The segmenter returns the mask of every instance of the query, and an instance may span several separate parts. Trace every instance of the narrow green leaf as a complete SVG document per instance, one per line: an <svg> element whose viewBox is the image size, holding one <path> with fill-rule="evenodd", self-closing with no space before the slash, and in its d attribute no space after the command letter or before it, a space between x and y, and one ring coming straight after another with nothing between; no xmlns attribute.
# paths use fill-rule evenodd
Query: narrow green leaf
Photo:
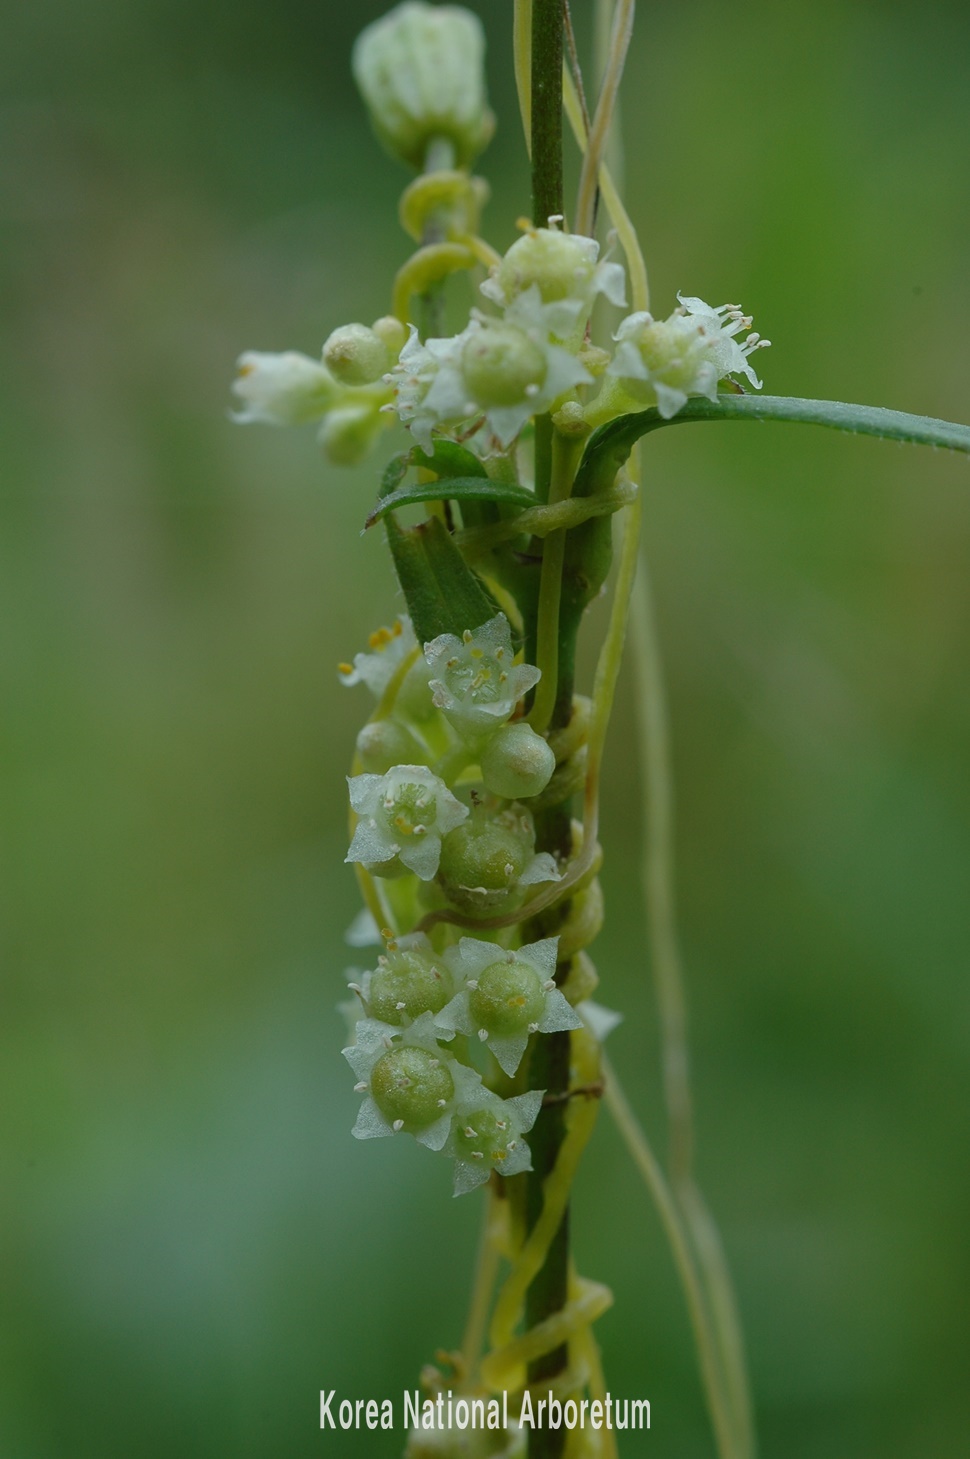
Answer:
<svg viewBox="0 0 970 1459"><path fill-rule="evenodd" d="M389 461L382 474L379 496L383 498L396 490L404 479L410 466L411 451L397 454Z"/></svg>
<svg viewBox="0 0 970 1459"><path fill-rule="evenodd" d="M506 503L525 509L536 505L535 494L515 484L495 482L483 475L443 479L401 487L380 499L366 520L364 528L369 528L390 512L407 505L430 501L453 500L459 503L472 502Z"/></svg>
<svg viewBox="0 0 970 1459"><path fill-rule="evenodd" d="M435 441L433 453L428 455L418 445L391 458L382 474L379 498L384 499L399 488L409 470L414 467L433 472L438 478L472 477L487 478L487 473L479 458L462 446L446 440Z"/></svg>
<svg viewBox="0 0 970 1459"><path fill-rule="evenodd" d="M396 570L419 642L426 642L445 632L460 634L466 629L475 629L495 615L498 609L481 582L467 565L447 529L438 517L430 517L413 528L402 529L392 515L387 518L387 535Z"/></svg>
<svg viewBox="0 0 970 1459"><path fill-rule="evenodd" d="M771 420L820 425L856 434L865 434L891 440L928 445L970 453L970 426L899 412L885 408L789 397L721 395L715 403L701 397L690 399L674 417L665 421L655 407L622 417L603 426L590 437L576 483L586 488L581 494L607 486L639 438L658 428L694 421Z"/></svg>
<svg viewBox="0 0 970 1459"><path fill-rule="evenodd" d="M469 450L454 442L443 439L438 439L434 442L432 454L428 455L419 447L415 446L412 450L409 464L424 469L432 471L440 478L477 477L487 478L487 473L481 460Z"/></svg>

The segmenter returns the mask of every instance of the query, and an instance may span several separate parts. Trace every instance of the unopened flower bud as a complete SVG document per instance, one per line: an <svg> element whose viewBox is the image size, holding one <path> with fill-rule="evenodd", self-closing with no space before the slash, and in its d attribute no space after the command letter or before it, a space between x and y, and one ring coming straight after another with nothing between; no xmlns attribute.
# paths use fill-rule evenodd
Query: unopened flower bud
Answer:
<svg viewBox="0 0 970 1459"><path fill-rule="evenodd" d="M382 775L396 765L404 763L421 763L423 753L416 739L405 726L392 718L368 722L357 735L356 748L363 771Z"/></svg>
<svg viewBox="0 0 970 1459"><path fill-rule="evenodd" d="M520 829L516 818L491 819L484 816L474 816L443 839L439 878L450 899L460 906L476 909L497 904L515 887L534 855L533 838Z"/></svg>
<svg viewBox="0 0 970 1459"><path fill-rule="evenodd" d="M379 380L392 363L386 346L375 330L359 323L351 323L337 328L329 336L323 347L323 362L336 378L346 385L365 385Z"/></svg>
<svg viewBox="0 0 970 1459"><path fill-rule="evenodd" d="M453 143L457 166L466 166L486 147L494 128L494 118L486 103L483 61L485 36L476 15L452 5L432 6L417 0L408 0L365 29L355 42L352 58L353 74L368 106L376 133L392 153L419 171L424 167L429 144L439 138Z"/></svg>
<svg viewBox="0 0 970 1459"><path fill-rule="evenodd" d="M527 886L558 879L559 874L550 853L535 853L535 833L532 818L523 807L512 805L498 811L486 804L479 804L468 819L443 839L438 881L453 905L469 911L512 905L521 900Z"/></svg>
<svg viewBox="0 0 970 1459"><path fill-rule="evenodd" d="M337 383L323 365L298 352L271 353L250 351L240 356L238 363L239 374L231 389L243 403L243 408L232 417L239 423L257 422L276 425L294 425L317 419L330 409L340 391Z"/></svg>
<svg viewBox="0 0 970 1459"><path fill-rule="evenodd" d="M358 464L368 453L386 422L377 403L361 402L341 406L328 412L318 434L318 439L329 460L335 465L350 466Z"/></svg>
<svg viewBox="0 0 970 1459"><path fill-rule="evenodd" d="M546 741L523 721L501 727L489 742L481 755L481 771L486 788L494 794L512 800L527 798L541 793L549 782L555 768L555 755Z"/></svg>
<svg viewBox="0 0 970 1459"><path fill-rule="evenodd" d="M383 342L392 360L396 362L407 339L408 333L406 326L393 315L386 315L375 321L372 327L374 332Z"/></svg>
<svg viewBox="0 0 970 1459"><path fill-rule="evenodd" d="M420 724L425 723L435 715L436 709L429 680L431 672L422 656L408 670L401 685L396 702L396 711L412 721Z"/></svg>

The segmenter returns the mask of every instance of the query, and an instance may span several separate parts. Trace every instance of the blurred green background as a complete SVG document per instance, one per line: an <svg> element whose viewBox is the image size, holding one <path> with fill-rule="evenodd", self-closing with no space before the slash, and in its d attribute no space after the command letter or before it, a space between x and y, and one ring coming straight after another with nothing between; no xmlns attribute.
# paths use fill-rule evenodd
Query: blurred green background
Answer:
<svg viewBox="0 0 970 1459"><path fill-rule="evenodd" d="M311 433L235 429L225 416L235 357L245 348L317 350L334 324L384 313L391 273L408 251L394 214L403 175L372 141L346 65L353 34L384 6L287 1L250 9L211 0L38 0L5 9L0 118L0 371L0 661L3 859L0 1102L0 1453L4 1459L145 1459L396 1454L401 1435L320 1436L317 1391L399 1397L437 1347L458 1341L479 1202L450 1200L448 1168L406 1142L352 1142L355 1097L339 1049L344 930L357 908L345 851L343 775L366 696L337 690L334 667L399 606L379 539L357 535L379 463L342 475L322 463ZM738 1279L765 1456L952 1459L966 1451L970 1096L970 469L965 458L779 426L713 426L653 437L647 449L650 539L670 686L679 820L679 887L692 1005L701 1171ZM677 289L744 303L775 347L759 360L769 391L864 401L968 420L970 27L963 5L693 3L642 7L624 104L629 192L662 313ZM658 1225L604 1115L575 1200L579 1266L615 1287L617 1306L599 1325L612 1391L651 1397L655 1431L632 1452L701 1459L712 1453L684 1311ZM613 1053L659 1141L656 1027L640 922L630 704L622 700L611 744L605 816L607 928L596 947L603 1001L627 1012ZM483 164L494 186L485 231L504 248L529 200L509 70L511 5L481 0L499 133Z"/></svg>

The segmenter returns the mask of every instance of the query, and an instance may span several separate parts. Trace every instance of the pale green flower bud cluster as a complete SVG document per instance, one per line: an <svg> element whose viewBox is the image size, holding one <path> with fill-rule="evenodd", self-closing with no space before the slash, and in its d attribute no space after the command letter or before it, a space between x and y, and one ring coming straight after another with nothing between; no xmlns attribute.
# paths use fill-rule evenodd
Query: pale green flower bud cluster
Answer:
<svg viewBox="0 0 970 1459"><path fill-rule="evenodd" d="M326 341L320 362L296 351L277 353L249 351L239 357L238 374L232 389L243 405L232 417L239 423L298 425L319 420L318 441L333 464L354 465L365 457L388 422L383 409L392 397L384 376L399 357L407 333L396 319L387 316L370 325L352 324L335 329Z"/></svg>
<svg viewBox="0 0 970 1459"><path fill-rule="evenodd" d="M372 636L370 649L339 669L344 683L368 685L379 711L358 736L358 757L365 770L348 778L350 799L356 820L347 859L378 880L399 927L414 929L428 909L448 906L477 917L517 909L532 887L560 879L554 857L535 850L535 825L527 801L545 790L557 762L547 742L516 715L540 676L534 667L517 661L508 620L501 613L473 631L440 635L420 649L407 619ZM539 1110L543 1091L522 1090L505 1099L486 1082L488 1071L473 1062L490 1053L505 1077L516 1077L530 1037L579 1027L581 1021L555 983L557 938L521 945L462 936L441 923L429 935L416 931L385 935L386 946L371 969L355 974L350 985L360 1005L347 1055L363 1098L354 1132L359 1139L403 1133L454 1160L456 1194L474 1188L494 1170L506 1176L531 1168L527 1135Z"/></svg>

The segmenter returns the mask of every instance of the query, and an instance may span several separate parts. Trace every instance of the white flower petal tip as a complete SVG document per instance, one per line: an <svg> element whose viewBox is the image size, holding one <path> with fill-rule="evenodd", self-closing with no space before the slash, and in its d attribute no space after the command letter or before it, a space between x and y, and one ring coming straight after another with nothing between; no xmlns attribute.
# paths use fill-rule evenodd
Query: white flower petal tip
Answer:
<svg viewBox="0 0 970 1459"><path fill-rule="evenodd" d="M367 908L362 908L350 925L345 933L345 941L350 947L360 948L384 945L378 926L371 913Z"/></svg>
<svg viewBox="0 0 970 1459"><path fill-rule="evenodd" d="M590 998L580 1003L576 1010L583 1022L600 1043L604 1042L609 1035L623 1020L623 1014L605 1007Z"/></svg>

